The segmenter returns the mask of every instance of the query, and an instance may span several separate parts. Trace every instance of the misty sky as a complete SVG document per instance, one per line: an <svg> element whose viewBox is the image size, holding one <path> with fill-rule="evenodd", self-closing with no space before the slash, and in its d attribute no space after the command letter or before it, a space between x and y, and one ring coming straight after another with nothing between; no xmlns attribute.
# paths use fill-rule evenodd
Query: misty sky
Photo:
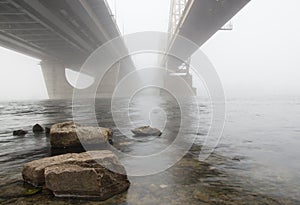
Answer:
<svg viewBox="0 0 300 205"><path fill-rule="evenodd" d="M210 59L214 65L223 83L227 96L254 96L287 94L292 95L299 95L300 81L300 23L299 0L252 0L242 11L233 18L234 31L220 31L205 44L202 49ZM39 60L28 57L0 47L1 70L0 75L0 100L23 99L40 99L47 98L46 90L39 64ZM169 11L169 0L109 0L113 13L117 10L117 18L120 30L126 34L141 31L167 31ZM115 1L117 6L115 10Z"/></svg>

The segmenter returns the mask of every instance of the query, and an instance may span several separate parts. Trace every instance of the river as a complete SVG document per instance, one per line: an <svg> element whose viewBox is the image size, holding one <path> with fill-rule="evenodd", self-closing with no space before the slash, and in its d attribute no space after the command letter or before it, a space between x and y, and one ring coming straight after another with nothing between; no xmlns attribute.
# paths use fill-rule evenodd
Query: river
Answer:
<svg viewBox="0 0 300 205"><path fill-rule="evenodd" d="M225 126L222 137L216 148L209 158L204 161L199 161L198 156L202 146L203 139L208 132L212 113L211 106L205 101L198 99L196 105L189 99L184 100L184 106L189 113L185 116L181 116L178 104L173 100L157 97L156 99L142 98L129 104L130 118L136 126L151 123L159 127L159 123L167 119L162 136L149 140L135 140L130 133L131 126L127 128L127 133L122 133L114 121L112 116L110 99L96 99L95 109L98 122L100 126L112 128L114 132L114 147L122 152L133 155L147 155L156 153L166 148L174 139L181 117L188 118L192 123L184 125L183 135L188 139L194 139L193 144L185 156L173 166L159 173L147 176L129 176L131 185L128 191L103 202L81 199L64 199L56 198L49 192L45 190L38 194L30 196L23 196L23 191L28 185L22 182L21 171L24 163L56 154L50 148L49 137L45 133L33 134L31 130L33 125L38 123L44 126L50 126L54 123L73 120L71 100L55 100L0 102L0 204L128 204L272 204L300 204L300 172L300 100L296 98L278 98L253 100L241 99L229 99L226 104L226 117ZM155 107L152 114L153 122L147 121L145 111L146 106ZM30 130L26 136L13 136L12 131L18 129ZM121 110L127 106L124 99L117 99L116 104ZM82 107L81 118L89 120L86 111ZM200 123L193 123L193 119L200 116ZM195 106L199 109L199 113L188 108L195 108ZM126 130L127 123L121 128ZM194 132L196 125L199 130ZM122 120L118 119L122 124Z"/></svg>

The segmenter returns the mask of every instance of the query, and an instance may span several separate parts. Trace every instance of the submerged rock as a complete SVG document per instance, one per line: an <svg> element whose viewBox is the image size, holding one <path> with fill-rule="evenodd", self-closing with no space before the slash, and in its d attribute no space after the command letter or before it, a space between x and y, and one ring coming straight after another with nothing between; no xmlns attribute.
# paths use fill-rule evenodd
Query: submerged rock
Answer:
<svg viewBox="0 0 300 205"><path fill-rule="evenodd" d="M13 131L13 133L14 136L19 136L26 135L28 132L24 130L17 130Z"/></svg>
<svg viewBox="0 0 300 205"><path fill-rule="evenodd" d="M130 184L126 175L125 169L118 160L116 156L110 150L103 150L101 151L91 151L78 154L72 153L37 160L28 163L24 165L22 175L24 180L36 186L42 186L45 184L47 189L53 191L54 195L60 197L98 197L101 201L127 190ZM117 172L110 171L109 168Z"/></svg>
<svg viewBox="0 0 300 205"><path fill-rule="evenodd" d="M50 128L49 127L45 127L45 132L46 134L50 134Z"/></svg>
<svg viewBox="0 0 300 205"><path fill-rule="evenodd" d="M35 124L32 129L33 132L35 133L39 132L43 132L44 130L44 129L41 125L37 124Z"/></svg>
<svg viewBox="0 0 300 205"><path fill-rule="evenodd" d="M160 188L162 188L163 189L168 187L168 185L162 184L161 183Z"/></svg>
<svg viewBox="0 0 300 205"><path fill-rule="evenodd" d="M18 180L8 184L1 185L0 192L0 204L2 204L4 203L3 199L11 199L15 198L31 196L42 192L42 188L40 187L35 187L31 185ZM11 203L13 203L12 201ZM16 204L15 202L14 204Z"/></svg>
<svg viewBox="0 0 300 205"><path fill-rule="evenodd" d="M142 126L144 127L140 127L133 130L131 130L133 134L135 134L137 136L160 136L162 133L159 129L150 127L151 126Z"/></svg>
<svg viewBox="0 0 300 205"><path fill-rule="evenodd" d="M42 188L31 188L33 189L28 189L24 191L24 195L27 196L28 196L34 195L41 192L42 190Z"/></svg>
<svg viewBox="0 0 300 205"><path fill-rule="evenodd" d="M80 125L73 122L66 122L62 123L59 123L52 126L50 132L50 142L52 147L54 148L77 147L83 145L81 144L89 145L93 145L97 144L108 143L107 142L112 144L112 134L113 136L112 130L108 128L96 127L85 127Z"/></svg>

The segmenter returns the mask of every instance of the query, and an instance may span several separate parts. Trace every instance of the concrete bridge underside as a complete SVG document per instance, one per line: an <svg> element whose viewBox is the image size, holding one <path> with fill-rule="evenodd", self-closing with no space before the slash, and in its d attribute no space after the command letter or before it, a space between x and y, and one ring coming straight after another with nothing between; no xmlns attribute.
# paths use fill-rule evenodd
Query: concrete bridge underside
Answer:
<svg viewBox="0 0 300 205"><path fill-rule="evenodd" d="M89 55L99 47L108 41L121 35L110 10L105 0L0 0L0 45L42 60L41 65L48 92L50 98L70 98L72 94L72 88L67 81L65 75L65 68L69 68L77 71ZM242 8L251 0L187 0L184 10L170 41L168 49L169 53L186 58L181 60L186 60L215 33ZM120 66L114 67L107 77L102 83L102 89L99 91L101 96L110 96L119 79L124 75L134 69L132 61L126 61L126 63L119 62ZM126 53L127 49L123 41L115 48L113 48L108 52L113 55L118 55L118 53ZM181 43L179 35L184 37L196 43L197 46L190 48L186 48ZM176 61L168 60L168 67L176 70L181 65ZM175 87L176 81L169 80L170 83L167 83L170 88ZM85 74L94 76L98 69L104 69L96 67L94 71ZM186 77L189 84L192 84L191 76Z"/></svg>
<svg viewBox="0 0 300 205"><path fill-rule="evenodd" d="M173 1L184 2L184 9L178 22L176 22L176 27L173 25L174 30L170 39L167 53L171 54L175 56L181 56L180 60L173 58L166 58L164 63L167 63L168 69L174 70L174 73L183 72L179 68L183 63L188 61L188 60L193 54L196 51L218 31L235 15L247 4L252 0L179 0L171 0ZM168 90L174 90L177 81L173 78L183 78L190 87L194 90L192 83L191 76L187 69L187 73L182 77L173 77L169 75L167 76L165 84ZM186 39L194 43L194 46L186 46L186 40L183 39Z"/></svg>
<svg viewBox="0 0 300 205"><path fill-rule="evenodd" d="M41 60L41 65L47 88L50 99L59 98L69 98L72 94L72 88L67 81L65 75L65 68L69 68L74 70L78 70L89 55L99 47L108 41L121 35L111 12L105 0L0 0L0 45L7 48L17 51ZM121 76L113 76L124 72L118 72L118 69L134 69L132 64L127 63L126 66L115 68L115 71L110 74L103 87L107 89L102 89L103 95L110 95L116 83L115 79L119 79ZM127 50L124 42L122 45L112 52L117 52ZM93 72L88 74L93 76Z"/></svg>

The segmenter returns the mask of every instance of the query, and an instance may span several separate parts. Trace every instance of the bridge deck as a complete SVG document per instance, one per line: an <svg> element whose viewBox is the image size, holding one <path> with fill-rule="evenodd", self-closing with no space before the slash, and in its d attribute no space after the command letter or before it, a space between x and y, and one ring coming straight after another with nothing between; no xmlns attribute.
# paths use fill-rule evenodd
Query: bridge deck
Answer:
<svg viewBox="0 0 300 205"><path fill-rule="evenodd" d="M172 38L169 47L169 52L186 60L200 47L219 30L225 24L247 4L251 0L189 0L186 6L180 21L177 26L175 33ZM195 43L195 46L189 46L191 47L184 46L183 38L183 37ZM169 67L174 68L179 66L179 61L169 61Z"/></svg>
<svg viewBox="0 0 300 205"><path fill-rule="evenodd" d="M68 67L78 67L90 53L105 42L120 35L118 28L105 1L101 0L86 0L84 1L64 0L0 0L0 45L26 54L39 59L56 58L62 61Z"/></svg>

